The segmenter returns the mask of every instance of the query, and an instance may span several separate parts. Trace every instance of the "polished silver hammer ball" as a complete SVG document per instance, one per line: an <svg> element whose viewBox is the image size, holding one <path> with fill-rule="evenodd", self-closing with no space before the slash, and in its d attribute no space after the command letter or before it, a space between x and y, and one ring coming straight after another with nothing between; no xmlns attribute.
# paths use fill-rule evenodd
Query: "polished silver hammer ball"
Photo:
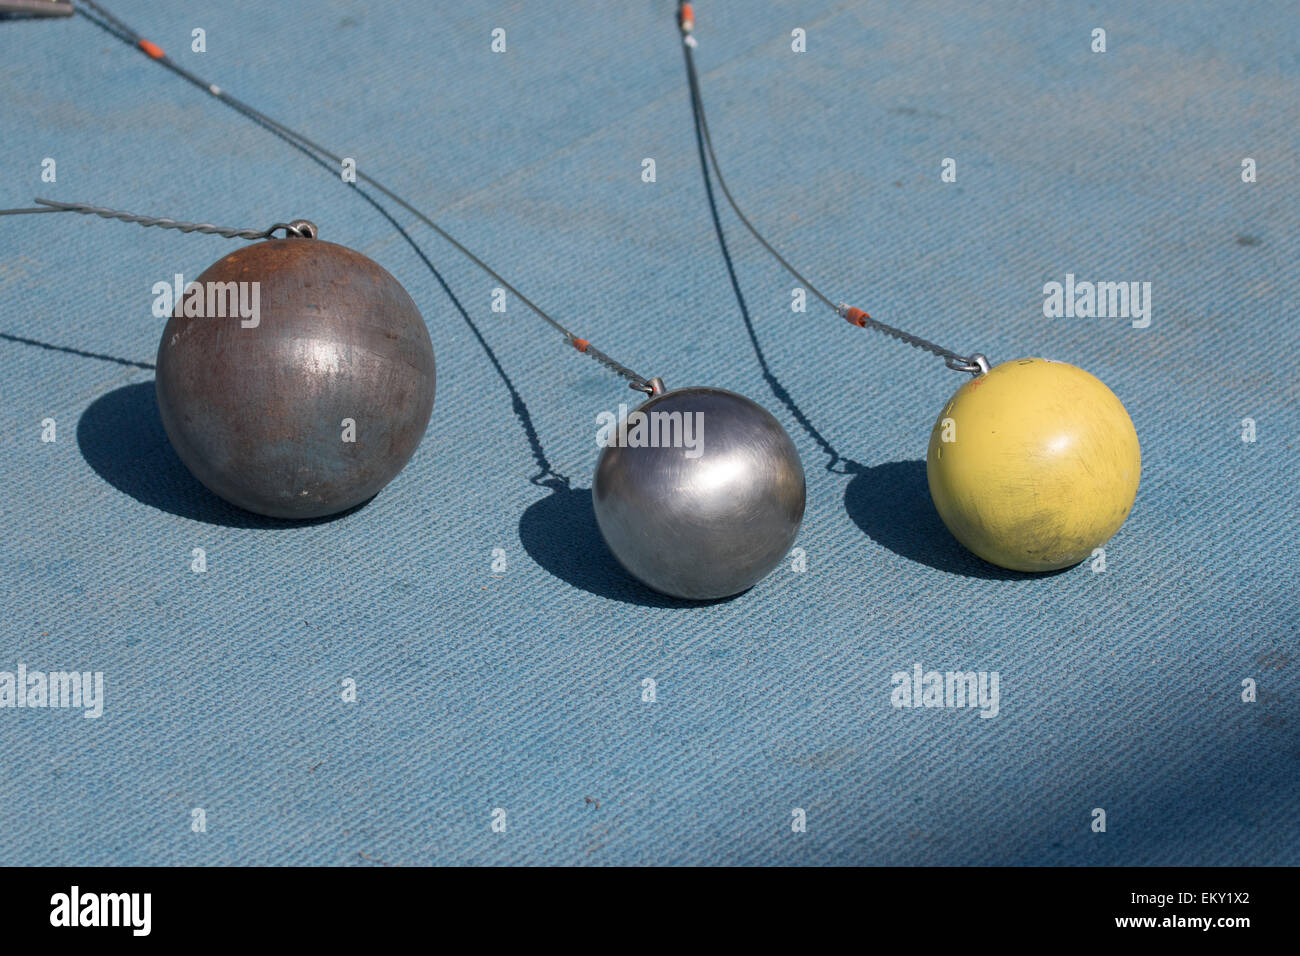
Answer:
<svg viewBox="0 0 1300 956"><path fill-rule="evenodd" d="M400 284L376 262L344 246L306 237L269 240L246 246L216 261L189 287L204 295L200 316L188 290L164 328L157 359L156 394L165 432L183 463L211 492L248 511L277 518L309 519L341 512L371 498L401 471L420 443L431 416L435 392L435 360L428 332L415 304ZM253 317L232 307L235 302L257 306Z"/></svg>
<svg viewBox="0 0 1300 956"><path fill-rule="evenodd" d="M705 600L731 596L750 588L775 568L795 541L805 508L805 479L799 456L787 432L770 413L743 396L722 389L693 387L659 393L628 415L612 435L606 436L593 481L593 508L602 537L623 568L650 588L677 598Z"/></svg>

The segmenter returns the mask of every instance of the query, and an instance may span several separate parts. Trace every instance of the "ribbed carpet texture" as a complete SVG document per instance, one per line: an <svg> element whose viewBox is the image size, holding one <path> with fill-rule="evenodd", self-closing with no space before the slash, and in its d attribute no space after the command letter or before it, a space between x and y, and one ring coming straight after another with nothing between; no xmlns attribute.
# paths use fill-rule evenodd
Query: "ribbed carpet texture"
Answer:
<svg viewBox="0 0 1300 956"><path fill-rule="evenodd" d="M699 2L696 58L727 183L767 236L824 290L961 353L1058 358L1091 371L1124 401L1142 442L1142 482L1131 516L1096 562L1044 576L1007 573L963 551L941 523L928 494L924 458L932 424L965 377L932 356L846 323L815 302L792 312L794 282L720 206L734 288L705 195L673 2L185 2L104 0L181 64L375 174L583 336L643 374L741 392L772 412L793 438L807 474L807 509L794 554L748 593L702 606L667 600L626 576L601 541L590 504L598 416L638 397L514 300L493 312L493 281L407 212L380 200L437 271L351 185L84 18L0 21L0 208L27 206L35 196L248 228L304 217L397 276L427 321L439 368L433 421L409 466L365 508L306 526L265 520L228 506L192 478L166 442L154 396L154 283L197 274L241 242L62 214L0 218L0 672L102 672L102 716L74 708L0 707L0 864L1300 864L1300 546L1297 530L1300 21L1292 4L1203 2L986 4L854 0ZM1076 280L1150 282L1151 321L1044 316L1044 284ZM998 707L894 707L894 673L996 673Z"/></svg>

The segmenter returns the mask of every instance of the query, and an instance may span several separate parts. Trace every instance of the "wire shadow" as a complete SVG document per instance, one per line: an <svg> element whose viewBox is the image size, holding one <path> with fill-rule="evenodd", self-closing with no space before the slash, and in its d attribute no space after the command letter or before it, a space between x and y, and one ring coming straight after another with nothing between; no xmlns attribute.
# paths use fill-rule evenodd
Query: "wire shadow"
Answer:
<svg viewBox="0 0 1300 956"><path fill-rule="evenodd" d="M568 477L555 471L546 455L525 401L475 323L429 258L388 209L354 181L350 186L396 229L435 278L475 338L511 397L512 409L526 435L537 470L527 480L551 493L524 511L519 524L520 541L539 566L568 583L601 596L651 606L679 606L679 602L646 589L623 571L605 546L597 528L589 490L573 489ZM252 109L239 109L240 113L323 168L333 178L338 171L312 149L287 134ZM111 453L106 445L91 442L92 452L106 469L101 474L112 474L123 482L124 471L105 463ZM120 35L110 25L92 16L86 17L96 25L113 35ZM150 405L152 420L158 423L155 440L163 437L156 407ZM138 407L147 397L139 391L128 396ZM175 461L175 455L165 441L159 442ZM696 606L697 602L680 602L680 606Z"/></svg>
<svg viewBox="0 0 1300 956"><path fill-rule="evenodd" d="M784 406L801 427L828 456L827 471L840 474L851 474L862 470L863 466L841 456L828 439L815 427L771 369L757 335L745 297L739 283L720 218L710 174L698 105L692 94L691 103L698 154L710 215L733 292L736 299L747 335L760 367L763 379L779 402Z"/></svg>
<svg viewBox="0 0 1300 956"><path fill-rule="evenodd" d="M556 472L548 459L526 402L471 316L421 248L389 211L364 190L351 184L397 231L431 272L474 337L510 396L512 409L527 439L536 468L528 481L550 493L527 508L520 517L518 532L521 545L540 568L570 585L600 597L648 607L670 608L693 607L713 602L684 601L654 592L626 573L608 549L596 523L590 489L573 488L569 477Z"/></svg>
<svg viewBox="0 0 1300 956"><path fill-rule="evenodd" d="M526 402L472 318L429 259L397 220L364 190L357 189L405 239L435 277L489 361L510 396L513 411L526 436L537 469L527 480L550 493L526 508L519 520L518 531L521 546L541 569L572 586L600 597L643 606L665 608L693 607L705 602L684 601L656 593L627 574L609 551L596 523L590 489L574 488L568 476L556 472L547 457Z"/></svg>
<svg viewBox="0 0 1300 956"><path fill-rule="evenodd" d="M568 584L601 597L652 607L693 607L705 602L680 601L649 590L625 572L609 551L596 525L590 490L573 488L569 477L556 471L547 457L526 402L473 319L424 251L392 213L365 189L354 182L349 185L398 232L437 281L488 360L510 397L512 410L526 436L536 469L528 478L530 483L545 489L550 493L524 510L518 528L521 545L539 567ZM250 114L249 118L336 177L336 170L320 156L271 125Z"/></svg>
<svg viewBox="0 0 1300 956"><path fill-rule="evenodd" d="M100 353L91 352L67 346L62 346L38 340L6 333L0 333L0 340L36 347L46 350L59 352L85 358L114 363L122 366L148 370L155 370L153 363L140 362Z"/></svg>
<svg viewBox="0 0 1300 956"><path fill-rule="evenodd" d="M819 431L776 376L766 358L738 280L717 207L696 97L690 96L701 171L714 230L749 341L770 391L827 456L826 471L851 476L843 497L847 514L870 539L903 557L946 572L979 578L1013 580L1043 576L1006 570L984 561L962 547L943 524L930 498L924 461L894 462L870 467L840 455L829 439Z"/></svg>

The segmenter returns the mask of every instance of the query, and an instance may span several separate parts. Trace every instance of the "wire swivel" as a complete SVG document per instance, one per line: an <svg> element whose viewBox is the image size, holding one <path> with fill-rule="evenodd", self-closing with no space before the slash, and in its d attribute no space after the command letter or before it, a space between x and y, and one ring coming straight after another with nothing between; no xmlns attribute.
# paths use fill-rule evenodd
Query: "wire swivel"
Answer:
<svg viewBox="0 0 1300 956"><path fill-rule="evenodd" d="M655 377L643 382L629 382L629 388L643 393L650 397L656 397L666 393L667 389L662 379L663 378Z"/></svg>
<svg viewBox="0 0 1300 956"><path fill-rule="evenodd" d="M276 223L267 229L267 234L270 238L277 230L284 229L286 238L297 238L314 239L318 237L318 229L314 223L304 219L299 219L288 223Z"/></svg>
<svg viewBox="0 0 1300 956"><path fill-rule="evenodd" d="M969 358L963 359L954 357L945 359L945 363L948 368L958 371L967 372L976 377L988 373L990 368L987 358L981 353L974 353Z"/></svg>

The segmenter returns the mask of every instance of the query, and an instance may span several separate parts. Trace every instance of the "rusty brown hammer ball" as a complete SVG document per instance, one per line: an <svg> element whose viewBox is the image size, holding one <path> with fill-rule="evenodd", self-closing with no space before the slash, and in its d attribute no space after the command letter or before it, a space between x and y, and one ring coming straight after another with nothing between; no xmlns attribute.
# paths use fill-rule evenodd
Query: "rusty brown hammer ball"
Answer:
<svg viewBox="0 0 1300 956"><path fill-rule="evenodd" d="M309 519L335 514L367 501L385 487L411 459L428 426L435 398L435 359L428 332L416 305L396 279L374 261L346 247L319 240L310 224L301 224L303 236L257 242L221 258L186 287L164 329L157 357L156 393L163 426L180 459L207 489L240 508L274 518Z"/></svg>

